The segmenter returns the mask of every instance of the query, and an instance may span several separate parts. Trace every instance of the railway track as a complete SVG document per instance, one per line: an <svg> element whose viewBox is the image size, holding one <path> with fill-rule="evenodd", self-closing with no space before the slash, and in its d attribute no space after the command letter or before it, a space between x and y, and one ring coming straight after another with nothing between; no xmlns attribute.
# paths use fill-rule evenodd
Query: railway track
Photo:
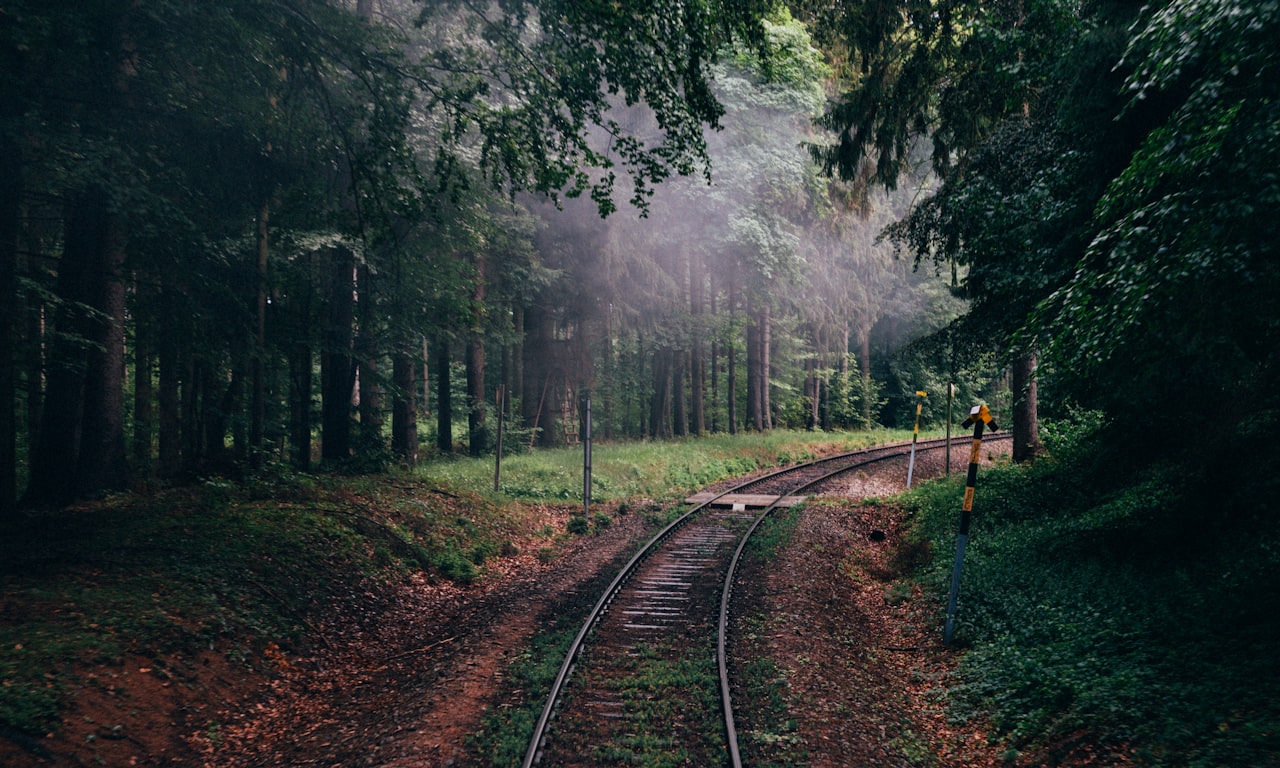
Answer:
<svg viewBox="0 0 1280 768"><path fill-rule="evenodd" d="M697 504L654 536L617 574L595 605L570 646L536 724L522 766L591 766L612 761L650 760L650 764L743 765L737 738L727 646L734 575L751 535L769 514L849 474L909 455L909 442L835 455L779 470L700 497ZM918 442L916 452L943 451L945 439ZM970 438L955 437L952 453L964 456ZM989 435L988 440L1008 439L1002 435Z"/></svg>

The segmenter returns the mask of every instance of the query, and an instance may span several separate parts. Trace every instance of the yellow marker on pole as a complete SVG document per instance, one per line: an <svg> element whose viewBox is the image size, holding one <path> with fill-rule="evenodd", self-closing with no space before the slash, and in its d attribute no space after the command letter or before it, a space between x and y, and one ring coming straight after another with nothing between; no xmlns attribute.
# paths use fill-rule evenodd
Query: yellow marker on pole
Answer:
<svg viewBox="0 0 1280 768"><path fill-rule="evenodd" d="M983 431L989 427L993 432L998 429L986 405L973 407L969 416L961 425L965 427L974 426L974 432L960 521L960 525L949 595L944 636L944 644L951 645L958 599L959 585L964 554L969 536L969 531Z"/></svg>
<svg viewBox="0 0 1280 768"><path fill-rule="evenodd" d="M906 488L910 489L912 483L912 479L915 460L916 445L918 438L920 417L922 410L923 398L927 397L927 392L918 390L915 394L920 398L916 404L915 422L906 483Z"/></svg>

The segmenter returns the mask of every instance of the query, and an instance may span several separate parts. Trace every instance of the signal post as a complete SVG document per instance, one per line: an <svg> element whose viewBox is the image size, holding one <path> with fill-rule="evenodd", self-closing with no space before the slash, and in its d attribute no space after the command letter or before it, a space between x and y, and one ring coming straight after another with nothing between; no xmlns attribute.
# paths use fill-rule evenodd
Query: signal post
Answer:
<svg viewBox="0 0 1280 768"><path fill-rule="evenodd" d="M968 472L961 513L960 524L949 594L944 635L944 643L948 645L952 643L959 590L959 585L965 549L967 544L983 433L986 427L995 432L998 428L986 405L974 406L962 426L966 427L973 426L974 430Z"/></svg>

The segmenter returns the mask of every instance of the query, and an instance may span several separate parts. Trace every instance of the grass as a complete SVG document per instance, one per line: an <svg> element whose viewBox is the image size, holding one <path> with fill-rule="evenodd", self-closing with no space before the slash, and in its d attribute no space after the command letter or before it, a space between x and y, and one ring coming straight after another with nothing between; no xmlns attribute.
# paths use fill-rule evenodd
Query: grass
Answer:
<svg viewBox="0 0 1280 768"><path fill-rule="evenodd" d="M769 432L711 436L659 442L594 442L592 454L592 499L602 502L641 499L671 500L686 492L725 478L748 473L760 468L799 462L833 450L853 450L876 444L912 439L910 430L877 430L853 433L828 433L779 430ZM496 499L535 502L572 502L582 499L582 448L547 449L502 459L500 493L493 494L494 458L448 458L426 465L418 471L423 478L432 482L488 494Z"/></svg>
<svg viewBox="0 0 1280 768"><path fill-rule="evenodd" d="M1068 450L1033 466L984 469L977 483L973 524L963 572L957 641L968 649L960 668L961 684L949 693L954 718L988 717L1014 757L1051 764L1085 748L1124 756L1140 766L1280 766L1280 664L1274 642L1280 631L1280 538L1272 495L1261 493L1258 484L1269 484L1275 455L1233 460L1236 467L1200 467L1176 459L1145 463L1092 444L1087 450ZM917 512L915 535L930 542L938 555L924 575L942 604L949 580L963 480L959 478L923 485L907 497Z"/></svg>

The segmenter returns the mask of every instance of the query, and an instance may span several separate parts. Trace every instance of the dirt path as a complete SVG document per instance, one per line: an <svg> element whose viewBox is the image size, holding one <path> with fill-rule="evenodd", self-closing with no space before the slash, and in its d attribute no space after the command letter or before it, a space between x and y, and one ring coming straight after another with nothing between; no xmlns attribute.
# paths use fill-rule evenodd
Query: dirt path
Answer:
<svg viewBox="0 0 1280 768"><path fill-rule="evenodd" d="M309 658L290 662L269 693L250 704L225 708L215 735L206 730L192 735L207 768L263 766L384 766L388 768L427 768L459 764L464 756L467 736L477 730L501 686L508 661L526 645L537 628L535 619L612 560L631 551L645 531L639 516L623 517L605 531L581 538L551 565L529 554L488 561L486 579L471 587L417 583L403 590L367 630Z"/></svg>
<svg viewBox="0 0 1280 768"><path fill-rule="evenodd" d="M748 726L774 734L770 738L747 740L747 753L755 764L786 765L800 764L820 768L921 765L962 768L982 768L999 765L997 749L987 744L987 733L979 726L957 727L948 723L937 695L953 674L957 655L943 645L936 623L938 602L903 578L930 552L903 540L907 520L897 505L861 503L867 498L897 493L905 485L906 461L895 460L849 478L841 492L813 499L800 515L789 542L763 570L757 563L744 573L743 605L739 612L753 617L755 633L740 633L734 656L768 658L777 671L787 716L794 721L794 732L759 719ZM941 456L918 457L915 478L934 477L942 472Z"/></svg>

